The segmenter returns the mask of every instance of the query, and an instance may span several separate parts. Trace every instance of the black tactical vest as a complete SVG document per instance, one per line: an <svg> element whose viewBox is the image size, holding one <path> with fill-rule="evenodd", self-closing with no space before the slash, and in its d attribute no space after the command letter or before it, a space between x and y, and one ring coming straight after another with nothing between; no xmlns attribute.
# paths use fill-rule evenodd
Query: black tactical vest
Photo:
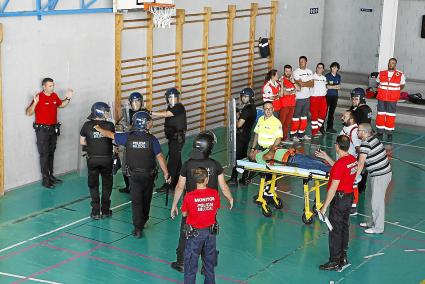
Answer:
<svg viewBox="0 0 425 284"><path fill-rule="evenodd" d="M152 139L152 135L147 133L137 132L130 132L126 145L126 163L129 168L133 170L139 169L140 170L153 170L156 166L155 155L153 151Z"/></svg>
<svg viewBox="0 0 425 284"><path fill-rule="evenodd" d="M112 139L105 137L99 132L93 128L96 124L103 128L109 130L114 128L112 122L103 121L99 121L93 120L86 123L90 124L88 135L86 136L87 148L87 152L88 156L108 156L112 157L112 152L113 148Z"/></svg>

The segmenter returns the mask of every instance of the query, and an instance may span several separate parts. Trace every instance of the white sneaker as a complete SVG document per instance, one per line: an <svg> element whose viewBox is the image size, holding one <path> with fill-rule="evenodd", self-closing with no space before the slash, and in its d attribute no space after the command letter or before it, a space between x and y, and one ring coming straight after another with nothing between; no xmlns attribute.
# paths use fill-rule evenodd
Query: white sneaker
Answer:
<svg viewBox="0 0 425 284"><path fill-rule="evenodd" d="M311 137L307 135L304 135L303 139L306 140L311 140Z"/></svg>
<svg viewBox="0 0 425 284"><path fill-rule="evenodd" d="M366 222L363 222L359 224L359 226L364 228L368 228L372 227L371 224L370 224Z"/></svg>
<svg viewBox="0 0 425 284"><path fill-rule="evenodd" d="M300 142L300 139L296 136L294 136L294 138L293 136L291 140L294 142Z"/></svg>
<svg viewBox="0 0 425 284"><path fill-rule="evenodd" d="M364 231L364 232L368 234L381 234L384 232L379 230L378 230L375 228L369 228Z"/></svg>

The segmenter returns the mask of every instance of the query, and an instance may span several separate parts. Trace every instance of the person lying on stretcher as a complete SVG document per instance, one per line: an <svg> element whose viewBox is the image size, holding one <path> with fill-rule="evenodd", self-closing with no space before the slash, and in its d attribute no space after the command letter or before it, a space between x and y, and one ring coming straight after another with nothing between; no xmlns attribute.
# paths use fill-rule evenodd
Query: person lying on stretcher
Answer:
<svg viewBox="0 0 425 284"><path fill-rule="evenodd" d="M319 170L324 172L329 173L331 166L318 159L299 153L297 153L296 149L292 148L288 149L280 148L273 146L272 147L263 151L258 150L250 152L249 159L252 161L254 161L260 164L269 165L280 166L278 165L286 166L290 166L310 170Z"/></svg>

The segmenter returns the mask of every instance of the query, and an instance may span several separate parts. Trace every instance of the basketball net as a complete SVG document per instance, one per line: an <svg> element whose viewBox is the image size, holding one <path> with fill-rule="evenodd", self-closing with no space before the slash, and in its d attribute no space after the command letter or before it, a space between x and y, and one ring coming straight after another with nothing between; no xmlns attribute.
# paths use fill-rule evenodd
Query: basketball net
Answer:
<svg viewBox="0 0 425 284"><path fill-rule="evenodd" d="M166 28L170 28L171 26L171 19L175 14L175 9L174 5L166 5L168 6L162 5L149 5L148 10L149 12L153 14L153 21L154 27Z"/></svg>

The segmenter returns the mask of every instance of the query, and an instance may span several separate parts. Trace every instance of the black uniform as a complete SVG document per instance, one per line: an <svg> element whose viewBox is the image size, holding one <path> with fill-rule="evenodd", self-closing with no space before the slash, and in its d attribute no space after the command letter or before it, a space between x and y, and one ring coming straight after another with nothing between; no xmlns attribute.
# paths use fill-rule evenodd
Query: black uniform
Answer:
<svg viewBox="0 0 425 284"><path fill-rule="evenodd" d="M366 123L371 123L372 115L372 111L370 107L368 105L364 104L357 107L353 107L349 108L353 111L354 118L357 124Z"/></svg>
<svg viewBox="0 0 425 284"><path fill-rule="evenodd" d="M255 123L257 114L256 108L254 104L251 103L244 106L241 111L239 119L243 119L245 121L242 127L237 129L236 134L236 160L244 159L247 155L249 143L251 139L252 129ZM236 167L234 167L232 173L232 178L236 179L237 175Z"/></svg>
<svg viewBox="0 0 425 284"><path fill-rule="evenodd" d="M173 115L173 117L166 117L165 119L164 130L166 137L168 140L168 147L169 151L168 158L168 171L171 178L171 188L174 189L178 181L180 170L182 165L181 156L181 152L183 147L185 143L185 135L187 128L186 111L184 107L181 103L177 103L172 107L168 107L166 111L170 111Z"/></svg>
<svg viewBox="0 0 425 284"><path fill-rule="evenodd" d="M196 157L190 159L184 163L181 169L180 175L186 178L186 183L185 192L189 192L196 189L196 183L192 176L192 170L197 168L202 167L206 168L209 174L209 181L206 187L213 189L218 189L218 176L223 173L223 169L219 162L213 159L207 158ZM178 247L176 250L177 258L177 262L183 263L185 246L186 240L183 231L183 227L186 222L186 218L182 217L180 232L179 242Z"/></svg>
<svg viewBox="0 0 425 284"><path fill-rule="evenodd" d="M371 108L367 105L363 104L357 107L353 107L349 108L353 111L354 118L357 124L365 123L369 123L370 125L372 118L372 112ZM358 185L358 188L359 192L364 192L366 188L367 182L368 172L364 169L361 174L362 178Z"/></svg>
<svg viewBox="0 0 425 284"><path fill-rule="evenodd" d="M156 157L161 151L160 145L157 139L152 135L146 132L138 131L132 131L134 132L127 133L115 134L115 140L117 144L126 146L126 166L128 170L131 198L132 202L133 222L135 229L142 230L149 218L150 206L156 172Z"/></svg>
<svg viewBox="0 0 425 284"><path fill-rule="evenodd" d="M133 111L130 107L129 112L129 120L128 124L131 125L132 123L133 116L136 112L140 111L144 111L149 112L147 109L142 107L140 110L136 111ZM122 173L123 173L123 177L126 187L126 189L129 189L129 179L127 175L125 170L123 170ZM125 192L128 193L128 192L129 191Z"/></svg>
<svg viewBox="0 0 425 284"><path fill-rule="evenodd" d="M101 213L105 215L110 214L110 206L111 202L110 199L113 182L112 170L113 162L113 150L112 139L104 137L97 131L93 127L97 125L104 129L111 131L115 131L114 124L110 122L97 120L92 120L85 122L80 132L81 136L86 138L87 148L88 185L90 190L92 210L92 215L99 215ZM102 178L102 196L100 201L99 186L99 173Z"/></svg>

